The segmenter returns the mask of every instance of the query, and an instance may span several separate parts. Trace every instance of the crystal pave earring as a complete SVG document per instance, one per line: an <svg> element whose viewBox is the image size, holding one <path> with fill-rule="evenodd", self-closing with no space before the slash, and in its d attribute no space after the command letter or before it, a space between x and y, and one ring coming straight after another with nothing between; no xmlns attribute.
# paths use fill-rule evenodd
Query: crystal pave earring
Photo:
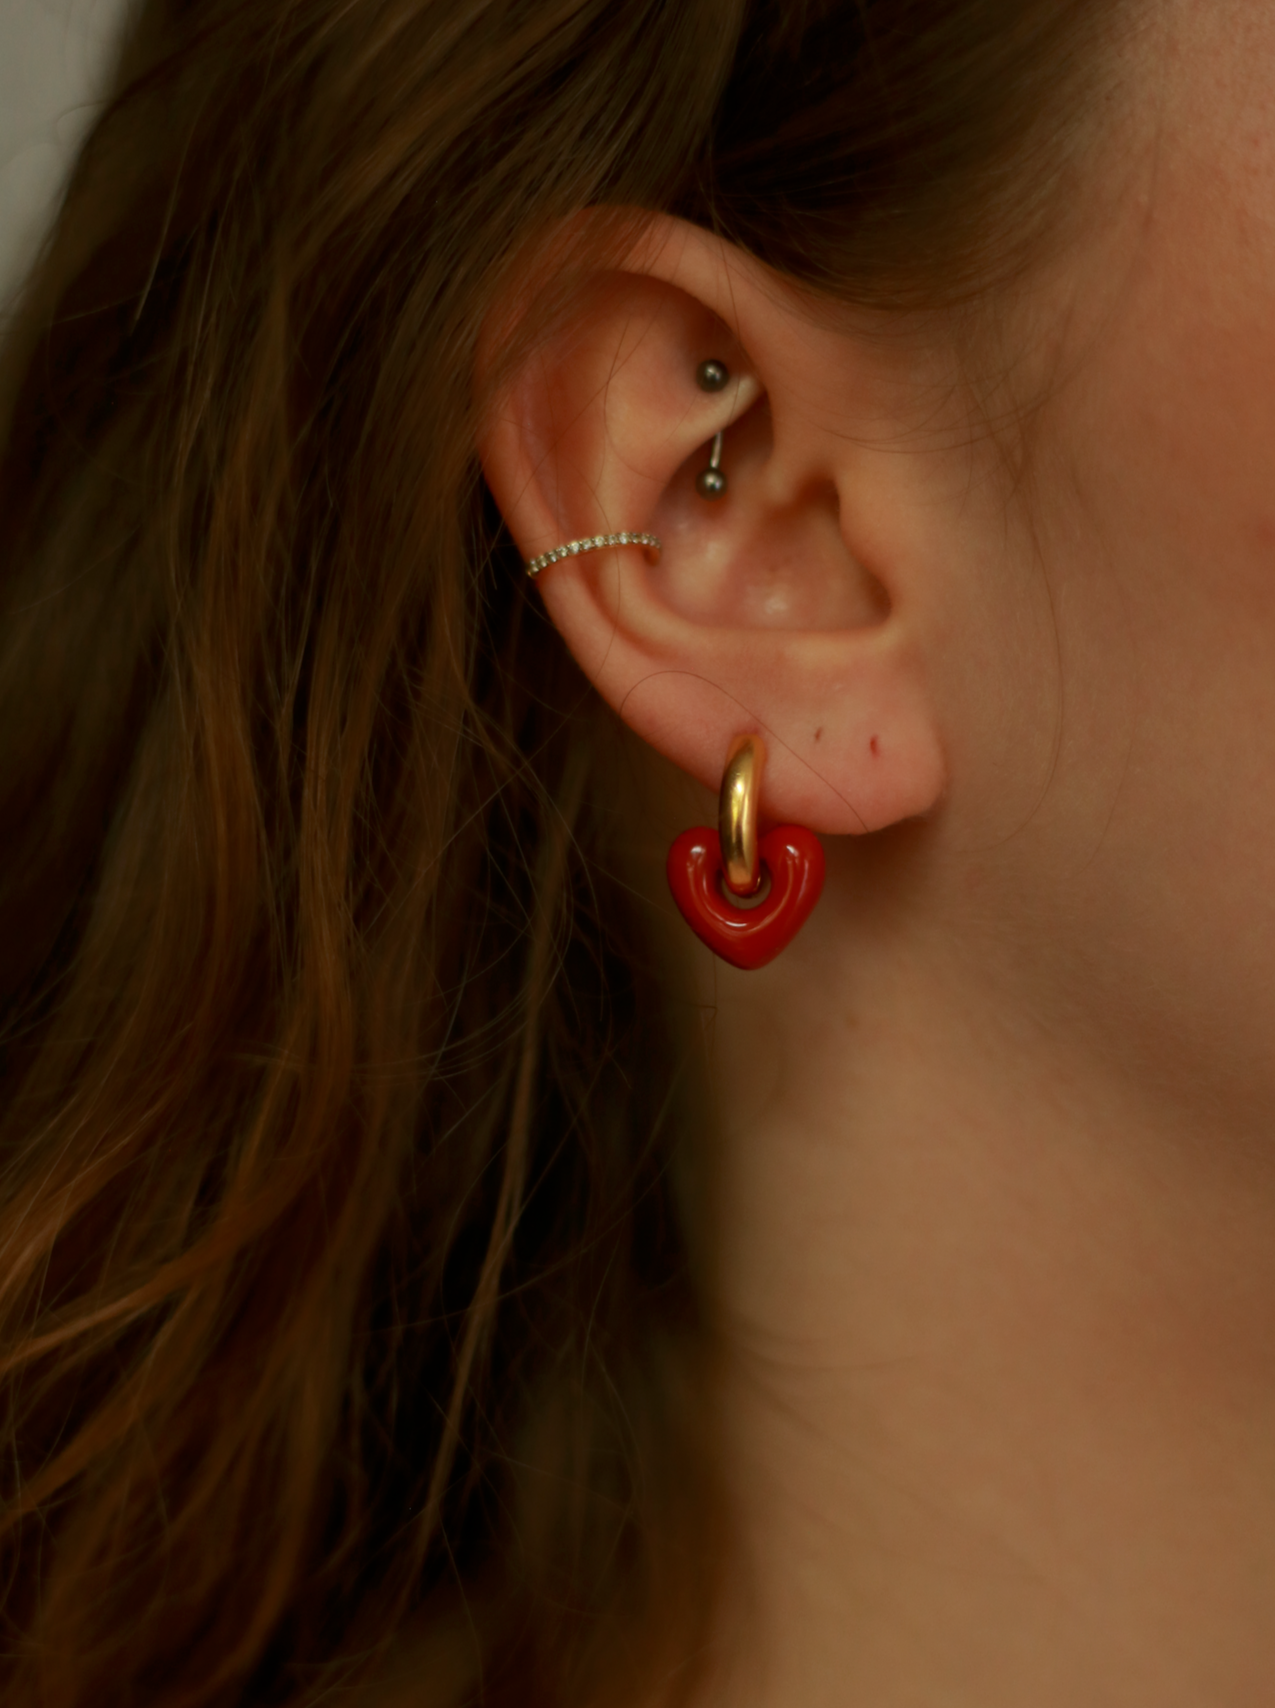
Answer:
<svg viewBox="0 0 1275 1708"><path fill-rule="evenodd" d="M547 567L564 559L602 550L626 547L638 547L643 549L648 560L653 565L658 563L662 550L662 541L653 533L624 530L620 532L586 537L566 542L526 562L524 566L527 576L534 580Z"/></svg>
<svg viewBox="0 0 1275 1708"><path fill-rule="evenodd" d="M737 737L729 751L720 790L718 831L699 826L681 833L670 848L666 870L673 898L688 925L715 954L738 968L755 971L776 957L795 937L820 897L825 875L824 853L816 836L803 826L781 825L758 837L758 814L766 747L759 735Z"/></svg>
<svg viewBox="0 0 1275 1708"><path fill-rule="evenodd" d="M708 466L696 476L696 489L703 498L713 501L727 492L727 478L721 467L723 444L723 433L719 431L713 437ZM723 390L730 380L729 370L724 363L712 358L700 362L696 371L696 382L705 392L717 392Z"/></svg>

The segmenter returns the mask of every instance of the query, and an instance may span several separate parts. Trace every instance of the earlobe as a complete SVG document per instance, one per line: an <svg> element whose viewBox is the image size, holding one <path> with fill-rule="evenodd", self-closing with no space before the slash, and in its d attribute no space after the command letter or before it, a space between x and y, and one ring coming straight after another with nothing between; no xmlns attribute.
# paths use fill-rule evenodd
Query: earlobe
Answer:
<svg viewBox="0 0 1275 1708"><path fill-rule="evenodd" d="M830 834L871 830L929 811L944 789L944 764L915 641L879 558L869 566L846 524L860 485L855 445L834 415L840 335L822 328L758 264L700 230L660 220L626 267L609 269L592 280L570 322L528 354L493 407L481 449L486 476L508 526L529 562L573 541L625 535L613 548L577 551L543 564L537 579L547 610L598 691L645 740L701 781L716 789L732 739L749 730L764 733L770 754L762 812ZM657 562L632 540L655 535L664 545ZM725 474L725 492L705 494L708 469Z"/></svg>

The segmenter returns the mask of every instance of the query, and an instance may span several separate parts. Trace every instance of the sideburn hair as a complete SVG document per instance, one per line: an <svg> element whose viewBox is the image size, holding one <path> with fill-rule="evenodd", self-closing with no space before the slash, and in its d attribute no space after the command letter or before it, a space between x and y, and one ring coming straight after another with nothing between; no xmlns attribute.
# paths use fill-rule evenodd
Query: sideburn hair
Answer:
<svg viewBox="0 0 1275 1708"><path fill-rule="evenodd" d="M701 1370L708 1352L671 1182L672 1158L700 1109L694 1051L668 995L622 861L616 732L540 611L476 469L475 355L483 326L541 234L587 206L668 211L709 227L818 291L876 311L944 310L1019 274L1057 226L1061 182L1081 147L1108 6L1068 0L143 0L6 344L0 382L0 1282L5 1702L16 1708L190 1708L329 1701L411 1629L452 1639L469 1663L422 1665L414 1702L509 1701L530 1708L679 1700L693 1689L723 1539Z"/></svg>

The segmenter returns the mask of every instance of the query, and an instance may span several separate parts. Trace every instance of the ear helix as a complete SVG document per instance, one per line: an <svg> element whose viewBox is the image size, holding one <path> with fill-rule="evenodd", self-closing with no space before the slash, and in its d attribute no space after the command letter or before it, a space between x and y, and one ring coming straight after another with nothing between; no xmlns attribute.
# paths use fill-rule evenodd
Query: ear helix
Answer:
<svg viewBox="0 0 1275 1708"><path fill-rule="evenodd" d="M740 969L755 970L770 962L794 939L820 897L826 868L822 847L812 832L802 826L784 825L758 837L758 815L766 748L760 735L739 736L730 746L720 791L718 831L701 826L683 832L670 847L666 869L673 898L688 925L715 954Z"/></svg>

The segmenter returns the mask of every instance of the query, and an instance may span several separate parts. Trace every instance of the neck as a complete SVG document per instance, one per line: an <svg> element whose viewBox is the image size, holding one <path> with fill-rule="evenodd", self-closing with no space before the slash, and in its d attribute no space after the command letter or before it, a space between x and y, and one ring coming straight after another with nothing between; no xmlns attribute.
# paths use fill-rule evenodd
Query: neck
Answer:
<svg viewBox="0 0 1275 1708"><path fill-rule="evenodd" d="M831 883L822 918L767 975L715 977L712 1055L721 1133L712 1182L719 1232L711 1292L721 1336L729 1493L739 1540L738 1596L723 1626L720 1701L732 1708L844 1708L939 1702L954 1708L1074 1708L1074 1703L1246 1705L1275 1697L1269 1606L1275 1575L1275 1179L1241 1134L1181 1116L1118 1076L1113 1053L1040 1023L987 943L935 928L873 881L863 849L855 884ZM856 918L839 894L872 896L872 919Z"/></svg>

